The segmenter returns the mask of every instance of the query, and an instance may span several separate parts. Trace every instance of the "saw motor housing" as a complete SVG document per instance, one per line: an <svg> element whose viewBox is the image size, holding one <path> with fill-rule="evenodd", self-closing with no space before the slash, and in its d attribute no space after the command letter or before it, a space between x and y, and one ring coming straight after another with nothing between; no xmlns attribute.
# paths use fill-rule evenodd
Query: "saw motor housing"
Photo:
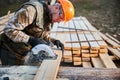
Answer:
<svg viewBox="0 0 120 80"><path fill-rule="evenodd" d="M25 59L24 64L27 65L40 65L44 59L56 59L57 57L57 56L53 51L50 46L43 44L40 44L36 45L36 46L32 48L32 50L28 52L28 53L25 57Z"/></svg>

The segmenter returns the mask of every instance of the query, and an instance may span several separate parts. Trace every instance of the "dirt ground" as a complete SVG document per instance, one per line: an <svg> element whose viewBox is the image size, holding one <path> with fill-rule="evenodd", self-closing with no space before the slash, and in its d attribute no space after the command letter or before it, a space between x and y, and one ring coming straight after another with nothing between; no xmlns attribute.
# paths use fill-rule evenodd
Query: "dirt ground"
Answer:
<svg viewBox="0 0 120 80"><path fill-rule="evenodd" d="M83 16L87 18L93 26L97 28L99 30L104 33L108 33L115 37L119 40L120 40L120 7L119 3L120 5L120 0L70 0L74 3L75 9L76 13L75 11L75 16Z"/></svg>

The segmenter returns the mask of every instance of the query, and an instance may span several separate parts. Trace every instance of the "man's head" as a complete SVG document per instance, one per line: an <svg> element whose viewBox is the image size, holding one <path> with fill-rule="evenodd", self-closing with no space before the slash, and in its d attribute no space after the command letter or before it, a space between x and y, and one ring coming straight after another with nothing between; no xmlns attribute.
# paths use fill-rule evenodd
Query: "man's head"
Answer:
<svg viewBox="0 0 120 80"><path fill-rule="evenodd" d="M74 14L74 8L71 2L67 0L58 0L58 3L55 4L51 6L50 7L51 12L52 16L52 22L57 22L64 21L64 22L68 21L73 18Z"/></svg>

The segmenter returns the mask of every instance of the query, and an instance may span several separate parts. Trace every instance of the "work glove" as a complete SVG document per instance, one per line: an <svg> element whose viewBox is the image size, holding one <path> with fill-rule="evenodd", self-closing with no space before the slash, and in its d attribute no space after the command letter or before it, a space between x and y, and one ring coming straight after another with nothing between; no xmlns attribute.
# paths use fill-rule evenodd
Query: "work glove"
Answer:
<svg viewBox="0 0 120 80"><path fill-rule="evenodd" d="M62 41L59 40L55 40L54 43L55 46L56 44L57 48L61 48L62 52L64 52L64 44L60 42Z"/></svg>
<svg viewBox="0 0 120 80"><path fill-rule="evenodd" d="M46 44L47 46L47 42L42 39L38 38L34 38L30 37L28 41L29 44L33 47L39 44Z"/></svg>

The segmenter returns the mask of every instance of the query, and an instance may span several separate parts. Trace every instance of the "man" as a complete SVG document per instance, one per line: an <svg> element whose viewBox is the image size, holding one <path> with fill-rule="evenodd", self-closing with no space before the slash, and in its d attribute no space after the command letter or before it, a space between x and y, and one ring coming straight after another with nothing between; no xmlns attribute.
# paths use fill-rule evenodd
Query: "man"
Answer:
<svg viewBox="0 0 120 80"><path fill-rule="evenodd" d="M24 4L16 11L14 15L5 27L4 29L4 33L2 35L2 46L0 52L0 57L3 65L19 65L24 63L24 58L31 49L32 48L37 45L40 44L48 44L48 42L52 42L53 44L57 46L57 48L61 48L62 52L64 50L64 46L61 42L61 41L49 37L49 32L51 28L52 23L56 22L65 21L65 22L71 19L74 15L74 10L73 6L70 1L66 0L58 0L58 2L53 5L48 5L45 3L38 0L32 0Z"/></svg>

